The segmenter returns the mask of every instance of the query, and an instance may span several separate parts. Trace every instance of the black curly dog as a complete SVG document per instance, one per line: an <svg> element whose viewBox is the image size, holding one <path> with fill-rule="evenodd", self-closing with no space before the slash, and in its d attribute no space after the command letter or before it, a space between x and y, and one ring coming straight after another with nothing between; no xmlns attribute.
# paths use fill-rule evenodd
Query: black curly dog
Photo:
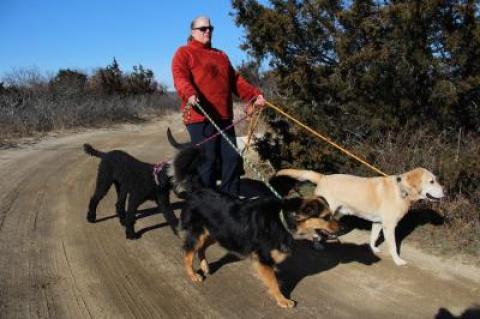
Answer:
<svg viewBox="0 0 480 319"><path fill-rule="evenodd" d="M116 211L121 223L125 228L127 239L137 239L139 236L134 231L135 217L138 207L147 200L153 200L157 203L159 210L163 213L173 232L177 235L177 229L178 221L170 207L169 193L174 187L169 170L170 164L166 163L161 171L157 173L157 177L158 185L155 179L153 169L155 165L142 162L123 151L115 150L108 152L102 152L95 149L90 144L84 144L84 151L89 155L101 158L98 171L95 191L90 201L87 216L87 220L93 224L96 220L96 208L101 199L106 195L112 184L114 185L117 193ZM128 206L125 212L125 206L128 195Z"/></svg>

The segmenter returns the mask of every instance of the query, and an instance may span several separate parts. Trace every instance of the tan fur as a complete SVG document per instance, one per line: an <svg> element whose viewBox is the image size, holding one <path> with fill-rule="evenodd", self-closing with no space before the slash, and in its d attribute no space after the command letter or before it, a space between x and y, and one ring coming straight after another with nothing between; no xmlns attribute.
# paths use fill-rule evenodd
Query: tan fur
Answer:
<svg viewBox="0 0 480 319"><path fill-rule="evenodd" d="M201 267L204 272L208 273L209 271L207 262L205 258L205 254L206 246L212 244L208 231L204 230L206 231L199 237L199 240L193 250L186 251L184 257L184 263L185 269L189 278L190 278L192 282L197 283L203 281L203 276L195 272L193 268L193 261L195 256L195 252L198 251L200 262Z"/></svg>
<svg viewBox="0 0 480 319"><path fill-rule="evenodd" d="M206 275L210 273L208 262L206 258L206 249L210 246L216 243L210 236L206 236L206 237L203 241L203 245L198 248L198 258L200 262L200 268L203 272L205 276Z"/></svg>
<svg viewBox="0 0 480 319"><path fill-rule="evenodd" d="M331 233L335 233L338 232L339 228L338 224L334 220L330 221L325 221L324 219L320 218L311 218L303 222L298 223L297 228L297 233L302 234L306 234L310 232L312 230L325 230Z"/></svg>
<svg viewBox="0 0 480 319"><path fill-rule="evenodd" d="M295 306L295 301L288 299L284 296L280 290L278 282L275 274L273 268L262 264L255 258L253 258L253 265L256 270L258 275L267 287L269 292L276 301L279 306L283 308L291 308Z"/></svg>
<svg viewBox="0 0 480 319"><path fill-rule="evenodd" d="M283 262L288 256L286 253L282 253L282 252L276 249L273 249L270 253L270 254L272 258L275 262L277 264L279 264Z"/></svg>
<svg viewBox="0 0 480 319"><path fill-rule="evenodd" d="M316 184L315 195L324 197L329 204L332 211L353 215L369 220L373 222L370 243L371 248L375 253L380 250L374 245L382 229L391 255L397 265L407 264L398 255L396 247L395 234L395 227L407 212L410 206L414 201L427 198L427 194L432 197L439 198L443 197L443 189L431 172L423 168L417 168L397 176L375 177L368 178L342 174L324 175L310 170L283 169L276 173L280 176L289 176L302 181L309 181Z"/></svg>

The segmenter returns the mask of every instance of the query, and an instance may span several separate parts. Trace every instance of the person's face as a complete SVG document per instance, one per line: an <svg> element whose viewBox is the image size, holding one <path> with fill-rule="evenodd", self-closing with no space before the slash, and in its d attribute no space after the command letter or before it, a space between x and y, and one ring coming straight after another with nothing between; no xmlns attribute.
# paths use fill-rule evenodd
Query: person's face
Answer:
<svg viewBox="0 0 480 319"><path fill-rule="evenodd" d="M211 41L213 30L213 26L211 26L210 21L207 19L198 19L195 23L191 31L192 38L204 44L211 43Z"/></svg>

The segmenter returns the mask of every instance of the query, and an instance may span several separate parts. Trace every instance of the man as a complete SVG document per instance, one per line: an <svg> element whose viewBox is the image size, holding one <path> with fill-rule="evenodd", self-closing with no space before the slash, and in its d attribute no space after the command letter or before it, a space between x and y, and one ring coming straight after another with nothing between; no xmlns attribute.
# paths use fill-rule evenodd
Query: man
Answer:
<svg viewBox="0 0 480 319"><path fill-rule="evenodd" d="M265 103L262 93L259 89L249 83L235 71L225 53L211 46L212 36L214 29L207 16L199 16L193 20L190 26L190 34L187 45L180 47L175 53L172 63L172 70L175 88L182 101L181 109L184 113L184 121L193 144L199 143L215 133L216 129L203 115L199 110L189 106L199 103L213 119L219 127L223 129L232 123L233 115L233 108L232 93L238 96L245 102L252 102L253 107L246 111L251 112L254 107L263 107ZM240 163L238 155L235 151L222 137L219 136L201 145L205 150L205 161L198 167L201 180L206 187L216 188L216 165L221 161L221 191L237 196L239 189L239 167ZM235 130L232 128L224 132L235 145Z"/></svg>

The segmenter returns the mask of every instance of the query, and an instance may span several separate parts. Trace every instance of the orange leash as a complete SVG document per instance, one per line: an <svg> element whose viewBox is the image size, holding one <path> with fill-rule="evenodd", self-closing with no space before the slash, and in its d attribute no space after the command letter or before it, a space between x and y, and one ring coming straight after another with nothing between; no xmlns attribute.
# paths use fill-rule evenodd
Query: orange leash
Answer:
<svg viewBox="0 0 480 319"><path fill-rule="evenodd" d="M376 172L384 176L389 176L379 169L349 151L316 131L291 116L276 106L266 100L266 105L268 106L289 119L312 134L320 138L324 141L328 143L341 151L347 155L351 157L365 165Z"/></svg>

